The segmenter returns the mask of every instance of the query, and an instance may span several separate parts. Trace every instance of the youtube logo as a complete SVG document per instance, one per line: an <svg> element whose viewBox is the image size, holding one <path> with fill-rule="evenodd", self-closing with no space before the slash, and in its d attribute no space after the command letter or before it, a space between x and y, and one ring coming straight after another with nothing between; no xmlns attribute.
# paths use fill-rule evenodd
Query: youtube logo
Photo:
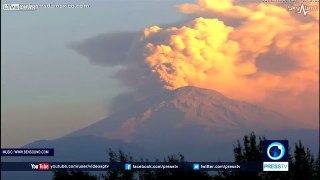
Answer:
<svg viewBox="0 0 320 180"><path fill-rule="evenodd" d="M50 164L48 163L38 163L38 170L49 170L50 166Z"/></svg>

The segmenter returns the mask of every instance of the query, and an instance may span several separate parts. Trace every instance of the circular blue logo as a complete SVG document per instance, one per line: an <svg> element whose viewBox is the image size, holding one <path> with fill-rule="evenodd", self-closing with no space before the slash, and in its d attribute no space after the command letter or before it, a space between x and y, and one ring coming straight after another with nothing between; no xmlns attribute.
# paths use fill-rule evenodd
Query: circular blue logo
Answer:
<svg viewBox="0 0 320 180"><path fill-rule="evenodd" d="M285 148L282 144L278 142L274 142L269 145L267 149L267 153L268 157L272 160L278 160L282 158L284 156L285 152Z"/></svg>

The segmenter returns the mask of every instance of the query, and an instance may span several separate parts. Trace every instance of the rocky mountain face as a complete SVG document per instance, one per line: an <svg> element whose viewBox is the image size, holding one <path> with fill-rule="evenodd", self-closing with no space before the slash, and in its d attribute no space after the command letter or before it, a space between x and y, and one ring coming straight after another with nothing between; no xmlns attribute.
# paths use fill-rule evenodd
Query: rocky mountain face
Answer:
<svg viewBox="0 0 320 180"><path fill-rule="evenodd" d="M236 132L242 132L253 131L264 132L272 130L278 130L293 127L289 119L276 112L259 107L255 105L240 101L233 100L228 98L216 91L187 86L172 91L164 92L158 95L147 98L132 105L120 112L114 114L105 119L72 133L66 136L76 136L91 135L113 139L119 139L128 142L145 142L157 140L175 140L184 141L186 136L195 135L203 140L206 139L211 140L219 134L223 133L232 134Z"/></svg>

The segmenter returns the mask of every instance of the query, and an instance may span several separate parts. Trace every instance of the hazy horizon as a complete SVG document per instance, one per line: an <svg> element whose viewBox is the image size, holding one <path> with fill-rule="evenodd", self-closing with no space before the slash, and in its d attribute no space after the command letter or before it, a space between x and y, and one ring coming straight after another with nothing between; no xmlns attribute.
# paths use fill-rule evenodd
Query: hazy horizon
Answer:
<svg viewBox="0 0 320 180"><path fill-rule="evenodd" d="M90 4L90 9L41 9L34 11L23 11L15 12L2 10L1 25L2 62L1 77L2 86L1 91L1 128L2 132L1 139L1 147L18 147L39 139L54 139L104 118L108 115L107 109L111 99L123 92L130 90L112 78L112 74L117 71L118 67L109 68L93 65L84 57L74 52L68 45L74 42L78 42L99 35L116 32L141 31L146 27L156 24L172 23L180 19L181 15L174 8L178 1L161 3L138 1L134 3L129 7L124 3L127 1L56 1L53 3ZM46 3L51 1L28 2L26 3ZM1 6L6 3L13 1L2 1ZM144 21L134 21L142 17ZM157 10L145 7L157 7ZM152 14L146 17L145 13ZM14 1L23 3L27 1ZM161 13L167 11L165 15Z"/></svg>
<svg viewBox="0 0 320 180"><path fill-rule="evenodd" d="M120 108L135 101L160 92L164 89L171 90L186 86L192 86L215 90L230 98L251 103L280 113L290 118L302 128L319 129L319 55L319 20L318 11L305 15L292 12L276 4L258 3L257 7L237 0L234 4L229 1L219 4L204 0L196 1L185 1L179 0L171 1L143 0L134 2L127 0L120 1L111 0L107 1L67 1L62 3L79 4L89 4L91 8L73 9L39 9L35 11L1 11L2 38L1 99L1 147L18 147L37 140L57 138L92 124L107 117ZM44 4L52 1L28 2ZM2 1L2 5L12 1ZM26 1L14 1L21 4ZM54 1L57 5L63 1Z"/></svg>

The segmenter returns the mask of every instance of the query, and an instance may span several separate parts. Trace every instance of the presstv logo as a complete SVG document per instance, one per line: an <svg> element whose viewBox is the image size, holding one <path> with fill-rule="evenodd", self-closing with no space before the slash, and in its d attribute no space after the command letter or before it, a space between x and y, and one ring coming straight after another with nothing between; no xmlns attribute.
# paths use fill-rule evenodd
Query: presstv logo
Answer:
<svg viewBox="0 0 320 180"><path fill-rule="evenodd" d="M288 141L286 140L265 140L264 143L264 154L263 171L287 171L289 170L288 159Z"/></svg>
<svg viewBox="0 0 320 180"><path fill-rule="evenodd" d="M33 169L40 170L49 170L50 166L50 164L48 163L39 163L37 164L31 164L31 168Z"/></svg>

